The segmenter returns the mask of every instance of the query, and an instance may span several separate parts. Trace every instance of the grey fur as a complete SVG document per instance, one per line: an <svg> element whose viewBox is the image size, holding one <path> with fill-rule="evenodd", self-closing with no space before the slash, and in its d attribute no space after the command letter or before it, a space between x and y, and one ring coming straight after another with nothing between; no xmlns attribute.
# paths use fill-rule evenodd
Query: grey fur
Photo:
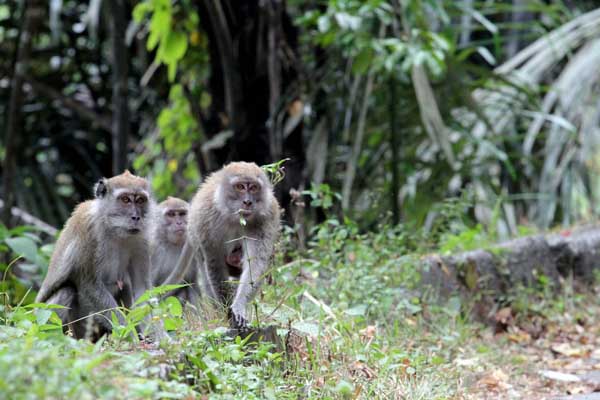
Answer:
<svg viewBox="0 0 600 400"><path fill-rule="evenodd" d="M47 274L35 301L61 305L67 308L57 313L66 327L70 325L76 338L87 337L98 338L112 329L109 310L121 306L131 308L135 300L151 286L149 264L148 232L146 215L152 206L148 183L145 179L126 173L103 181L104 188L96 199L87 201L78 205L67 222L55 246ZM147 197L147 201L142 204L133 203L126 207L115 198L113 190L126 189L137 196ZM117 312L118 317L123 324L122 316ZM91 318L85 317L97 313ZM133 228L137 233L131 233Z"/></svg>
<svg viewBox="0 0 600 400"><path fill-rule="evenodd" d="M203 283L203 290L209 298L229 307L231 325L235 328L244 328L247 322L246 311L247 304L252 300L261 284L268 267L280 229L280 208L274 196L272 187L264 172L254 163L236 162L228 165L211 175L201 186L191 202L188 226L188 241L179 259L178 264L164 283L178 282L186 274L186 270L194 258L200 262L200 271ZM229 271L226 262L227 255L235 246L235 241L243 241L242 273L237 283L229 281ZM260 191L249 198L247 193L238 197L231 187L236 182L254 182L260 185ZM246 220L245 227L240 221L240 202L243 198L254 201L253 213Z"/></svg>

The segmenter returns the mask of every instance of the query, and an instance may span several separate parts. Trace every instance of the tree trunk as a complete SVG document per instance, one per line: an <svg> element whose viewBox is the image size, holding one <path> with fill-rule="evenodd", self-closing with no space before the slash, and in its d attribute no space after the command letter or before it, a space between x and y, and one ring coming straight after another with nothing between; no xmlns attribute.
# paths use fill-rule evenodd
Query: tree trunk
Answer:
<svg viewBox="0 0 600 400"><path fill-rule="evenodd" d="M125 34L127 27L127 20L126 16L128 12L125 0L108 0L108 4L112 52L112 72L113 80L112 101L113 105L112 128L112 171L113 175L120 174L127 166L127 145L129 134L129 114L127 81L128 75L128 60L129 56L125 41Z"/></svg>
<svg viewBox="0 0 600 400"><path fill-rule="evenodd" d="M400 159L399 155L400 150L400 146L397 128L397 108L399 105L397 97L396 79L392 76L389 80L389 87L390 91L389 96L390 130L390 148L392 153L391 162L392 175L391 186L391 197L390 195L393 223L394 225L398 224L400 220L400 214L398 197L400 188L399 165Z"/></svg>
<svg viewBox="0 0 600 400"><path fill-rule="evenodd" d="M204 125L208 139L224 131L231 130L234 134L224 147L214 150L210 158L215 162L207 167L211 170L218 169L224 163L237 160L253 161L259 164L267 164L286 157L291 159L286 165L286 178L278 187L278 197L286 206L289 202L289 189L302 184L305 159L302 131L302 120L303 108L298 80L297 33L286 11L284 0L225 0L217 2L205 0L195 0L204 31L208 36L211 67L210 88L212 103Z"/></svg>
<svg viewBox="0 0 600 400"><path fill-rule="evenodd" d="M6 153L2 167L3 174L2 178L4 206L2 212L2 220L7 226L11 226L11 211L15 203L15 173L17 165L19 148L19 138L22 133L22 119L21 110L23 102L23 83L24 75L27 71L31 54L32 42L45 11L43 2L39 0L27 0L23 8L23 25L19 36L18 47L13 72L4 143Z"/></svg>

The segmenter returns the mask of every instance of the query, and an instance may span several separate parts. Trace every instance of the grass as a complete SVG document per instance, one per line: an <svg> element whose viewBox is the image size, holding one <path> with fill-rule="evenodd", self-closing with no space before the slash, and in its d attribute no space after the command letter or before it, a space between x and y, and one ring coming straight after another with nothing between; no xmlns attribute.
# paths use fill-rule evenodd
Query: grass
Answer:
<svg viewBox="0 0 600 400"><path fill-rule="evenodd" d="M238 338L227 337L223 312L205 306L199 317L185 313L175 299L149 304L143 312L129 313L128 326L117 328L112 336L94 345L64 336L51 310L38 306L13 305L9 300L0 308L0 398L22 399L53 398L103 399L196 398L225 399L456 399L484 398L484 393L508 390L513 374L534 374L537 365L522 349L534 339L527 339L525 324L535 318L550 326L562 318L593 320L597 306L589 305L586 315L573 312L591 299L566 289L553 299L552 291L514 294L515 313L514 324L499 335L468 317L469 306L456 297L438 305L419 289L419 252L430 251L432 244L409 235L401 228L381 227L376 234L360 234L353 224L330 221L316 228L306 252L296 252L292 235L285 236L275 261L270 284L266 284L255 304L253 322L262 326L277 326L287 351L277 353L269 341L252 344ZM144 312L164 321L170 332L171 340L153 344L137 341L129 334ZM483 235L481 228L477 226L472 234L457 229L454 237L439 235L445 243L457 244L456 237L472 240L474 234ZM540 312L540 304L548 305Z"/></svg>

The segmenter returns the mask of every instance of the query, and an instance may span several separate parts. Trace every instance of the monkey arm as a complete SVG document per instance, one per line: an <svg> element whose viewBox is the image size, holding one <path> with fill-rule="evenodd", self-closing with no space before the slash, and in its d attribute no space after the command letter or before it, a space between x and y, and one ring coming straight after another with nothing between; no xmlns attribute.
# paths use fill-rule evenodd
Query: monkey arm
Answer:
<svg viewBox="0 0 600 400"><path fill-rule="evenodd" d="M66 246L60 237L55 248L55 254L53 254L52 259L45 278L36 297L36 302L45 302L57 292L74 273L77 269L77 264L76 260L82 260L81 246L75 241Z"/></svg>
<svg viewBox="0 0 600 400"><path fill-rule="evenodd" d="M231 306L231 311L235 327L244 327L246 323L246 308L247 304L255 295L261 284L268 266L270 257L273 250L273 240L269 238L266 240L254 240L246 239L244 245L243 271Z"/></svg>

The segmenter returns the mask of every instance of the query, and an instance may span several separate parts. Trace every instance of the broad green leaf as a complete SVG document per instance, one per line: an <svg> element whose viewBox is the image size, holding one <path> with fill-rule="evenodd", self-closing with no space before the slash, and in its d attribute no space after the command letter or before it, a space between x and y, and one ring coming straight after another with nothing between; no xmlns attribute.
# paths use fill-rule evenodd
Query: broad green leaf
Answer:
<svg viewBox="0 0 600 400"><path fill-rule="evenodd" d="M173 82L175 80L176 72L176 62L172 62L168 64L167 63L168 69L168 78L169 82Z"/></svg>
<svg viewBox="0 0 600 400"><path fill-rule="evenodd" d="M339 12L334 15L336 21L340 28L345 29L356 30L360 28L361 22L361 18L349 14L344 12Z"/></svg>
<svg viewBox="0 0 600 400"><path fill-rule="evenodd" d="M184 287L189 286L184 284L175 284L171 285L158 286L152 289L148 290L143 294L134 302L133 307L146 301L153 297L155 297L173 290Z"/></svg>
<svg viewBox="0 0 600 400"><path fill-rule="evenodd" d="M166 318L163 320L164 328L164 329L168 331L172 331L176 330L180 327L181 327L183 323L183 319L179 318Z"/></svg>
<svg viewBox="0 0 600 400"><path fill-rule="evenodd" d="M314 337L318 336L319 332L319 327L317 324L303 321L293 323L292 327L297 330L301 332Z"/></svg>
<svg viewBox="0 0 600 400"><path fill-rule="evenodd" d="M13 252L23 257L32 262L37 262L37 245L31 238L27 237L16 237L14 238L9 238L5 240L6 244L10 247Z"/></svg>
<svg viewBox="0 0 600 400"><path fill-rule="evenodd" d="M354 391L354 386L349 382L341 379L334 389L335 392L344 396L351 396Z"/></svg>
<svg viewBox="0 0 600 400"><path fill-rule="evenodd" d="M365 48L360 51L356 57L352 66L353 72L357 74L362 74L366 73L373 60L373 50L370 48Z"/></svg>
<svg viewBox="0 0 600 400"><path fill-rule="evenodd" d="M169 31L166 36L164 41L165 42L161 44L163 61L168 64L175 62L179 60L185 55L188 45L187 36L183 32L175 31Z"/></svg>
<svg viewBox="0 0 600 400"><path fill-rule="evenodd" d="M323 16L319 17L317 22L318 30L323 33L329 31L331 24L328 16Z"/></svg>
<svg viewBox="0 0 600 400"><path fill-rule="evenodd" d="M34 312L38 325L43 325L47 323L47 322L50 318L52 314L52 311L48 309L44 309L38 308L34 310Z"/></svg>
<svg viewBox="0 0 600 400"><path fill-rule="evenodd" d="M171 296L172 297L168 297L165 301L168 311L172 316L176 316L178 317L182 316L183 312L183 309L181 304L179 300L175 297Z"/></svg>
<svg viewBox="0 0 600 400"><path fill-rule="evenodd" d="M366 312L368 306L364 304L360 304L344 311L347 314L353 316L364 316Z"/></svg>
<svg viewBox="0 0 600 400"><path fill-rule="evenodd" d="M147 2L143 2L138 4L133 8L132 15L135 22L139 23L142 21L146 14L152 11L152 5Z"/></svg>

